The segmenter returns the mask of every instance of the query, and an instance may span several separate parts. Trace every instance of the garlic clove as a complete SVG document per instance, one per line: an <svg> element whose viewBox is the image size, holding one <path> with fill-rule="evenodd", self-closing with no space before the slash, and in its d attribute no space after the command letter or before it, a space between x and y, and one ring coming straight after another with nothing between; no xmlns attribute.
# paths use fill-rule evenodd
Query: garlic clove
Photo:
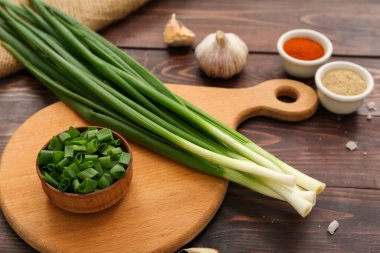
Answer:
<svg viewBox="0 0 380 253"><path fill-rule="evenodd" d="M177 14L173 13L171 18L168 22L165 27L164 34L163 33L164 42L173 47L188 46L189 46L193 43L195 36L195 34L189 29L184 26L181 22L176 19L176 15Z"/></svg>
<svg viewBox="0 0 380 253"><path fill-rule="evenodd" d="M249 53L247 45L236 35L232 33L225 33L222 31L218 31L208 35L200 42L195 51L195 55L198 65L205 73L208 76L216 78L222 78L227 79L241 72L244 68L247 62L248 55Z"/></svg>

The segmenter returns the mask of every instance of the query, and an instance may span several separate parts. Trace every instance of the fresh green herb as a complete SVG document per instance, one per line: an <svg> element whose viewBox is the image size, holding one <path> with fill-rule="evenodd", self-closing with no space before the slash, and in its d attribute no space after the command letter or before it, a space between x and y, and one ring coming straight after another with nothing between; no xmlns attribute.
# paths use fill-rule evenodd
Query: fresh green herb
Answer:
<svg viewBox="0 0 380 253"><path fill-rule="evenodd" d="M300 172L261 148L244 136L215 119L192 104L169 91L164 84L131 57L95 32L80 23L65 13L40 0L30 0L33 10L28 7L21 8L1 0L7 8L0 8L0 36L6 49L11 53L42 83L51 90L62 100L89 122L117 130L129 139L162 155L202 172L227 179L271 197L287 201L304 217L310 212L314 203L315 194L323 191L325 184ZM73 159L75 152L93 152L99 155L97 168L92 168L99 172L97 182L109 172L112 177L122 173L113 159L118 159L120 165L129 159L122 153L112 154L111 150L118 146L116 141L111 141L109 131L92 128L79 135L88 142L94 139L98 140L98 145L86 145L86 151L74 151L74 146L79 144L72 143L64 149L66 159ZM87 178L78 185L70 187L81 193L96 189L96 180ZM53 162L50 154L39 157L38 162L43 166ZM58 137L63 144L73 136L67 132ZM107 184L102 178L102 186ZM100 167L104 173L100 173Z"/></svg>
<svg viewBox="0 0 380 253"><path fill-rule="evenodd" d="M62 143L58 137L57 136L53 136L48 146L49 151L50 150L57 151L63 151L63 147L64 147Z"/></svg>
<svg viewBox="0 0 380 253"><path fill-rule="evenodd" d="M125 168L127 168L130 162L130 153L123 151L120 146L121 140L113 137L111 130L107 129L103 132L98 130L97 128L89 127L81 134L77 129L70 127L68 131L63 133L68 133L70 137L65 134L59 134L64 141L66 146L61 146L64 151L54 150L41 150L38 155L37 161L42 171L42 176L44 180L54 187L63 192L79 193L81 194L93 192L107 187L125 175ZM98 138L95 134L99 132L104 133L100 135L103 143L112 148L108 151L111 155L105 155L97 149L90 148L98 145ZM88 133L93 136L91 141L85 146L80 144L87 143ZM62 143L60 137L50 139L55 143L59 142ZM110 157L118 157L118 161L113 161ZM110 171L108 174L103 173L103 168ZM55 146L56 144L49 145L48 143L48 147ZM126 158L121 159L122 155ZM111 143L116 146L110 146ZM107 135L111 132L111 136Z"/></svg>

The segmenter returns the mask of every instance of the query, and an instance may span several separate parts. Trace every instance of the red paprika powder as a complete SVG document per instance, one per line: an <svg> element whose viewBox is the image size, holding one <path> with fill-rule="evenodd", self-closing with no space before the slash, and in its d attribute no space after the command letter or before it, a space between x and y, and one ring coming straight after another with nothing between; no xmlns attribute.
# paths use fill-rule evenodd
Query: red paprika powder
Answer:
<svg viewBox="0 0 380 253"><path fill-rule="evenodd" d="M323 57L324 53L324 48L318 43L310 39L304 38L292 38L285 42L284 46L283 47L286 53L290 56L297 59L302 60L306 60L306 61L319 59L319 58Z"/></svg>

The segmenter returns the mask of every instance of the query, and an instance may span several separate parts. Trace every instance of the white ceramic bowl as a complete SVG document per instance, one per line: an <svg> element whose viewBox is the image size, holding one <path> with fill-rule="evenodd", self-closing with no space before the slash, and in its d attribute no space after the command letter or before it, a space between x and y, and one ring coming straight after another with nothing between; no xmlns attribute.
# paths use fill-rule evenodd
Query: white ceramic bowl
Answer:
<svg viewBox="0 0 380 253"><path fill-rule="evenodd" d="M285 33L278 39L277 46L278 51L282 60L283 67L287 73L295 77L300 78L309 78L313 77L318 68L323 64L330 58L332 54L333 48L331 41L324 35L318 32L312 30L306 29L295 29L297 30L292 30ZM304 60L300 60L290 56L285 52L284 47L285 42L293 38L307 38L319 43L323 47L325 52L324 56L318 59L308 61Z"/></svg>
<svg viewBox="0 0 380 253"><path fill-rule="evenodd" d="M360 106L363 102L366 97L371 93L374 87L374 80L371 74L366 69L359 65L350 62L342 61L337 61L328 63L319 68L315 76L315 81L317 88L317 93L320 101L325 108L334 113L341 114L349 114L355 112ZM323 85L321 80L324 75L329 71L334 69L348 69L353 71L360 75L364 80L367 86L364 92L358 95L350 96L341 95L334 93L329 90Z"/></svg>

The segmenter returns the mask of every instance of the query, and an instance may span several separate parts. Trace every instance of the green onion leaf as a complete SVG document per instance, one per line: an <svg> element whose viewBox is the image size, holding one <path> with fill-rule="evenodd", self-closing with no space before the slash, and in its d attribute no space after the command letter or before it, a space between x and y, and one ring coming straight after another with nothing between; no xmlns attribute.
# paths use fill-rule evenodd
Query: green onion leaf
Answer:
<svg viewBox="0 0 380 253"><path fill-rule="evenodd" d="M66 192L68 189L70 185L71 181L69 178L63 178L60 183L58 187L58 189L62 192Z"/></svg>
<svg viewBox="0 0 380 253"><path fill-rule="evenodd" d="M94 129L92 130L88 130L87 132L86 139L89 141L96 137L97 132L98 134L98 129Z"/></svg>
<svg viewBox="0 0 380 253"><path fill-rule="evenodd" d="M84 162L80 164L79 165L79 169L82 171L89 168L93 167L94 163L93 161L88 161Z"/></svg>
<svg viewBox="0 0 380 253"><path fill-rule="evenodd" d="M107 173L104 173L103 175L97 182L99 188L103 189L109 186L113 183L113 179L111 175Z"/></svg>
<svg viewBox="0 0 380 253"><path fill-rule="evenodd" d="M87 144L87 140L85 139L72 139L74 140L69 140L65 142L66 147L67 146L72 145L85 145Z"/></svg>
<svg viewBox="0 0 380 253"><path fill-rule="evenodd" d="M62 159L57 165L57 167L61 169L65 166L70 162L70 159L65 157L65 158Z"/></svg>
<svg viewBox="0 0 380 253"><path fill-rule="evenodd" d="M109 145L107 145L101 152L101 154L105 156L109 155L109 152L116 147Z"/></svg>
<svg viewBox="0 0 380 253"><path fill-rule="evenodd" d="M96 161L97 162L94 162L93 168L99 172L98 177L101 177L103 174L103 170L101 165L100 162Z"/></svg>
<svg viewBox="0 0 380 253"><path fill-rule="evenodd" d="M92 178L96 177L99 173L98 171L92 168L87 168L89 169L84 170L77 174L78 177L84 180L84 179L88 178Z"/></svg>
<svg viewBox="0 0 380 253"><path fill-rule="evenodd" d="M64 157L64 154L66 154L62 151L53 151L53 163L57 165Z"/></svg>
<svg viewBox="0 0 380 253"><path fill-rule="evenodd" d="M122 153L118 161L119 163L125 167L127 167L129 165L131 158L131 154L126 152L122 152Z"/></svg>
<svg viewBox="0 0 380 253"><path fill-rule="evenodd" d="M82 153L77 153L74 158L73 161L75 163L78 165L82 163L84 159L84 154Z"/></svg>
<svg viewBox="0 0 380 253"><path fill-rule="evenodd" d="M78 190L78 188L80 184L79 180L76 178L74 180L73 178L71 185L72 183L73 192L75 192L75 194Z"/></svg>
<svg viewBox="0 0 380 253"><path fill-rule="evenodd" d="M110 145L117 147L121 145L121 140L119 139L113 139L110 143Z"/></svg>
<svg viewBox="0 0 380 253"><path fill-rule="evenodd" d="M68 146L65 146L64 153L65 151L64 157L69 158L73 158L74 156L74 150L72 145Z"/></svg>
<svg viewBox="0 0 380 253"><path fill-rule="evenodd" d="M74 153L75 152L85 152L87 149L85 145L72 145Z"/></svg>
<svg viewBox="0 0 380 253"><path fill-rule="evenodd" d="M71 138L70 134L66 132L63 132L58 135L58 136L61 142L64 143L68 140L72 139Z"/></svg>
<svg viewBox="0 0 380 253"><path fill-rule="evenodd" d="M111 130L107 128L104 128L100 130L96 135L97 139L101 142L103 142L107 141L111 139L113 135L112 136L112 132Z"/></svg>
<svg viewBox="0 0 380 253"><path fill-rule="evenodd" d="M49 175L49 173L45 172L43 172L42 176L44 180L54 187L57 188L58 188L59 184L54 178Z"/></svg>
<svg viewBox="0 0 380 253"><path fill-rule="evenodd" d="M49 143L48 148L49 150L58 151L63 151L64 146L60 140L57 136L53 136L50 142Z"/></svg>
<svg viewBox="0 0 380 253"><path fill-rule="evenodd" d="M104 157L99 157L98 160L101 165L102 169L105 170L109 170L113 165L112 166L112 161L110 156L106 156Z"/></svg>
<svg viewBox="0 0 380 253"><path fill-rule="evenodd" d="M37 160L38 165L46 165L52 163L53 163L53 152L55 151L47 150L41 150L38 155Z"/></svg>
<svg viewBox="0 0 380 253"><path fill-rule="evenodd" d="M88 143L87 144L86 149L88 154L92 154L96 152L98 149L98 140L95 138L94 138Z"/></svg>
<svg viewBox="0 0 380 253"><path fill-rule="evenodd" d="M122 153L122 149L119 147L115 148L113 148L109 150L108 149L107 155L112 156L110 157L121 154Z"/></svg>
<svg viewBox="0 0 380 253"><path fill-rule="evenodd" d="M71 137L71 138L75 138L79 136L80 134L79 130L76 130L78 129L72 127L71 125L68 131L68 132Z"/></svg>
<svg viewBox="0 0 380 253"><path fill-rule="evenodd" d="M98 159L98 155L86 154L84 157L84 162L89 161L91 161L96 162Z"/></svg>
<svg viewBox="0 0 380 253"><path fill-rule="evenodd" d="M77 187L77 192L80 193L85 194L90 193L95 191L97 187L97 181L93 180L89 178L85 178L81 184Z"/></svg>
<svg viewBox="0 0 380 253"><path fill-rule="evenodd" d="M70 179L73 179L77 177L77 175L80 171L80 170L77 165L76 163L73 163L71 164L63 169L63 175L66 177Z"/></svg>
<svg viewBox="0 0 380 253"><path fill-rule="evenodd" d="M113 178L117 180L118 179L122 178L126 173L124 167L122 165L118 164L117 164L111 168L110 173Z"/></svg>
<svg viewBox="0 0 380 253"><path fill-rule="evenodd" d="M46 165L47 170L51 172L56 170L57 168L57 166L55 164L51 163Z"/></svg>

